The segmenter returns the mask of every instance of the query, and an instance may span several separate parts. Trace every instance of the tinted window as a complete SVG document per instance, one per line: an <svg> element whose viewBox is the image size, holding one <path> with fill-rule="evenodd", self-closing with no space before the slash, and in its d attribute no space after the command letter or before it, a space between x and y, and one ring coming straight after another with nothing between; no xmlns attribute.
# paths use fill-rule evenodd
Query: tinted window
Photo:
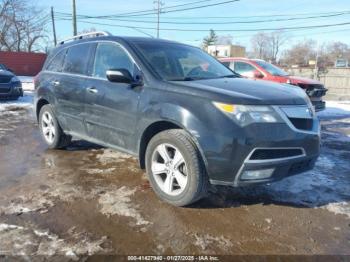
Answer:
<svg viewBox="0 0 350 262"><path fill-rule="evenodd" d="M256 60L255 62L260 66L270 73L271 74L275 76L286 76L289 74L287 73L281 69L271 64L264 61Z"/></svg>
<svg viewBox="0 0 350 262"><path fill-rule="evenodd" d="M238 74L242 74L244 73L256 71L256 68L249 64L244 62L235 62L234 65L234 71L238 73Z"/></svg>
<svg viewBox="0 0 350 262"><path fill-rule="evenodd" d="M51 61L47 68L48 72L49 71L59 72L62 71L62 68L64 61L67 50L68 49L63 49L65 50L61 50L58 54L57 53Z"/></svg>
<svg viewBox="0 0 350 262"><path fill-rule="evenodd" d="M80 45L73 46L69 48L68 49L66 57L63 71L66 72L76 74L86 74L87 69L90 56L91 50L93 46L92 44L78 44Z"/></svg>
<svg viewBox="0 0 350 262"><path fill-rule="evenodd" d="M178 81L217 78L229 76L235 76L232 72L214 58L198 48L185 45L162 42L140 42L135 44L147 61L148 63L158 74L162 79L170 81Z"/></svg>
<svg viewBox="0 0 350 262"><path fill-rule="evenodd" d="M94 65L93 68L93 76L102 78L106 78L106 71L112 69L127 69L132 75L134 70L134 63L123 48L115 44L111 43L99 43L96 50Z"/></svg>

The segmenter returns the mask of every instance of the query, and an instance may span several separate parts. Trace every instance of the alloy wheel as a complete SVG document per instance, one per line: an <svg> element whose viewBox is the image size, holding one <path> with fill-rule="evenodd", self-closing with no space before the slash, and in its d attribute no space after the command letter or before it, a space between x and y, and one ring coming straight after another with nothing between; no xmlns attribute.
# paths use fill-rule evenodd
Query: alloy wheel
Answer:
<svg viewBox="0 0 350 262"><path fill-rule="evenodd" d="M165 193L172 196L176 196L182 193L186 187L188 180L187 166L184 158L182 154L179 149L172 145L163 143L157 146L154 151L152 155L152 159L151 168L152 174L159 188Z"/></svg>
<svg viewBox="0 0 350 262"><path fill-rule="evenodd" d="M42 118L42 132L45 139L49 144L52 144L54 142L55 136L55 132L56 132L55 128L55 124L52 116L49 111L48 113L47 111L43 113Z"/></svg>

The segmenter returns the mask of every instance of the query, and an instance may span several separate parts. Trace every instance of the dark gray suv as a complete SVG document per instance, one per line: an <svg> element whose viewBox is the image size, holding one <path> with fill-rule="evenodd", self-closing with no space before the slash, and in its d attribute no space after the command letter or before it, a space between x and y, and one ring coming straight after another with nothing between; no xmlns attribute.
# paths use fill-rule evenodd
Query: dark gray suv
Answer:
<svg viewBox="0 0 350 262"><path fill-rule="evenodd" d="M307 95L298 87L244 79L198 48L178 43L150 38L116 37L102 31L76 37L61 43L48 57L42 72L35 79L36 88L35 108L42 136L50 148L65 148L74 137L126 152L139 157L140 167L146 169L151 185L159 197L171 204L181 206L190 204L205 196L210 185L242 186L251 184L272 182L312 168L319 154L320 138L320 125Z"/></svg>
<svg viewBox="0 0 350 262"><path fill-rule="evenodd" d="M0 64L0 100L5 99L12 99L16 100L17 99L21 96L23 96L23 93L22 84L18 77L13 73L11 69L7 68L5 64Z"/></svg>

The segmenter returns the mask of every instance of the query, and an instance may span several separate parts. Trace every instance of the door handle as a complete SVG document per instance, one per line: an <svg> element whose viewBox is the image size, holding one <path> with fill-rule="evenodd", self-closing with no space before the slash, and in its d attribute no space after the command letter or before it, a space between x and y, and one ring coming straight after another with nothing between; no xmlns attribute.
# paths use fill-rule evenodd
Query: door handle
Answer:
<svg viewBox="0 0 350 262"><path fill-rule="evenodd" d="M94 94L98 93L98 90L94 87L89 87L85 89L90 93L93 93Z"/></svg>
<svg viewBox="0 0 350 262"><path fill-rule="evenodd" d="M60 85L60 82L55 80L55 81L50 82L53 84L51 85L58 86Z"/></svg>

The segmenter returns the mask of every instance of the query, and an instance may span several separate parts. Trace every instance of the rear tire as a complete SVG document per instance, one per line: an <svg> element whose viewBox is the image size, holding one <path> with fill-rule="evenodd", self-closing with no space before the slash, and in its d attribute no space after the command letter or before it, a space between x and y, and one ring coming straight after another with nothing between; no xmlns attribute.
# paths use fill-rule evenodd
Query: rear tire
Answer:
<svg viewBox="0 0 350 262"><path fill-rule="evenodd" d="M208 180L204 164L201 157L198 149L188 134L184 130L178 129L171 129L159 133L152 138L147 147L146 154L146 170L153 189L158 196L163 200L175 206L185 206L193 203L206 196L208 187Z"/></svg>
<svg viewBox="0 0 350 262"><path fill-rule="evenodd" d="M44 105L41 109L39 115L39 125L42 137L50 149L58 149L67 147L71 142L71 136L66 135L63 131L58 122L54 113L53 112L51 105L47 104L49 105Z"/></svg>

